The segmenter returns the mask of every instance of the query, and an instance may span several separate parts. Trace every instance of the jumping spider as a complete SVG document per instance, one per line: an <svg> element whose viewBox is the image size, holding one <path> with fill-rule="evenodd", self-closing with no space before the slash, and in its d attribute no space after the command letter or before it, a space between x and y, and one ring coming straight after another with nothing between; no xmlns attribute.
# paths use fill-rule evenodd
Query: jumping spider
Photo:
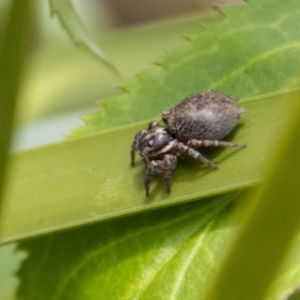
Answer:
<svg viewBox="0 0 300 300"><path fill-rule="evenodd" d="M168 192L170 193L171 189L171 180L172 172L176 167L177 161L177 157L189 157L201 161L205 164L215 169L220 167L206 158L196 149L200 147L246 147L248 144L239 144L221 140L232 131L244 109L238 107L235 101L235 99L212 90L199 94L193 95L185 99L177 105L163 112L162 119L166 124L166 128L160 126L158 122L154 121L150 122L147 130L143 130L137 133L132 144L131 153L131 164L135 165L135 152L138 151L146 170L146 174L144 182L147 196L149 195L149 187L153 177L157 173L163 173Z"/></svg>

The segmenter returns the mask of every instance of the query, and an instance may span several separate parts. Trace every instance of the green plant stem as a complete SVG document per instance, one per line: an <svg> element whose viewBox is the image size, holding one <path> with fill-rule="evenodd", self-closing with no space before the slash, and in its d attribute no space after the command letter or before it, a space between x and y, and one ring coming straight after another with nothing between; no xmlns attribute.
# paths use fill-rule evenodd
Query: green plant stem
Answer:
<svg viewBox="0 0 300 300"><path fill-rule="evenodd" d="M213 300L224 299L238 300L239 299L247 300L260 299L265 299L271 286L275 279L296 235L299 231L300 221L299 217L300 205L299 199L300 191L299 181L300 175L300 163L298 150L300 145L300 137L299 133L300 127L300 108L298 103L298 109L297 114L291 114L291 120L295 120L286 130L286 137L282 143L282 150L278 152L275 158L269 179L262 190L256 198L252 207L249 211L248 218L236 241L220 275L212 289L209 299ZM295 99L299 104L299 96Z"/></svg>
<svg viewBox="0 0 300 300"><path fill-rule="evenodd" d="M23 59L27 37L29 18L29 6L30 0L15 0L11 5L7 23L3 36L0 52L0 89L1 93L0 100L0 166L0 210L2 205L2 198L5 174L7 163L7 158L10 144L10 140L13 126L13 119L22 69Z"/></svg>

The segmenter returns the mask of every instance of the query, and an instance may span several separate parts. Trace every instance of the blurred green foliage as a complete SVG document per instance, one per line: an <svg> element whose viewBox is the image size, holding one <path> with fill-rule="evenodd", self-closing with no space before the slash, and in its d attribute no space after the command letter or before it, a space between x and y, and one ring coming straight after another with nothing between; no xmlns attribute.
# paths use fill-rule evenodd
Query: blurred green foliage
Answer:
<svg viewBox="0 0 300 300"><path fill-rule="evenodd" d="M295 0L281 1L251 0L243 7L222 8L225 18L195 34L186 34L188 41L184 46L171 51L156 61L157 66L140 73L136 79L122 85L125 94L102 101L102 111L85 117L86 125L72 134L87 136L58 145L52 145L15 155L12 166L22 167L22 156L25 168L19 171L19 181L13 181L15 168L10 168L10 187L16 184L13 193L15 202L7 202L10 209L22 202L26 206L19 205L19 215L28 220L49 200L51 204L33 226L35 234L46 233L41 228L46 226L53 234L22 243L19 249L25 249L29 254L18 273L20 280L19 297L25 299L85 299L110 298L167 299L180 299L190 295L191 299L203 299L221 268L220 278L231 279L220 299L232 299L232 290L240 300L246 293L239 273L248 274L247 266L235 276L235 269L242 261L253 267L260 257L257 249L266 254L273 269L262 265L252 268L251 280L255 283L263 283L263 289L257 285L249 295L264 295L261 299L281 299L296 288L299 282L299 229L297 225L298 206L295 200L299 167L297 134L299 130L294 120L300 120L297 108L299 90L291 91L291 87L299 87L299 3ZM216 152L214 159L221 159L224 167L220 173L200 171L187 162L175 175L175 183L182 192L176 202L176 193L169 197L160 192L163 184L158 184L152 201L143 202L142 174L142 168L124 171L131 138L123 133L127 130L134 132L149 119L159 117L160 112L188 95L209 88L215 88L229 94L245 97L259 95L242 103L249 106L243 124L232 138L247 142L249 137L250 148L231 155L228 151ZM53 53L51 49L40 55L32 69L32 87L25 80L23 91L27 91L27 100L36 87L40 88L35 104L26 106L31 101L21 103L18 111L26 110L18 124L35 117L81 105L83 99L99 95L96 86L102 80L104 94L116 93L115 89L106 89L108 75L93 79L98 71L93 72L85 65L88 60L75 57L68 61L69 51L64 52L57 48L58 53L52 61L46 61ZM139 46L143 37L143 50L124 63L127 75L136 63L135 58L143 57L143 52L157 47L159 36L162 42L169 33L184 28L176 22L168 27L158 24L156 29L127 35ZM239 181L243 178L251 185L261 180L263 166L274 158L267 186L259 197L246 193L227 192L246 186ZM101 219L102 206L109 198L107 218L119 217L115 220L62 232L65 216L75 217L69 227L83 224L72 212L84 212L81 216L90 222ZM120 36L110 44L115 53L124 53ZM221 269L227 250L233 245L232 259ZM170 205L172 207L120 218L124 215ZM36 70L40 68L48 71L41 82L45 85L35 84L40 75ZM85 134L122 125L119 129L88 136ZM108 149L117 149L118 155L111 151L99 158L104 143ZM247 220L235 245L233 241L246 216ZM77 100L73 103L60 102L67 95ZM26 192L28 186L34 187L30 191L39 191L37 198ZM93 209L86 211L87 199L92 199ZM139 203L138 209L129 211L130 203ZM215 292L227 281L218 280ZM202 200L198 200L204 190L209 191ZM120 138L121 147L111 145ZM189 200L195 200L177 206L173 204ZM110 170L109 161L114 161L115 167ZM266 279L261 281L261 266ZM58 222L53 228L51 223L56 217ZM143 122L127 127L123 125L138 122ZM275 238L267 240L263 233ZM63 187L56 189L58 180ZM111 170L113 175L104 180ZM14 229L13 215L10 228ZM264 94L282 90L282 93ZM225 193L213 198L208 196ZM164 28L163 35L157 34ZM88 92L91 87L96 93ZM80 149L80 155L73 155ZM224 184L226 178L231 182ZM47 161L43 162L43 154Z"/></svg>

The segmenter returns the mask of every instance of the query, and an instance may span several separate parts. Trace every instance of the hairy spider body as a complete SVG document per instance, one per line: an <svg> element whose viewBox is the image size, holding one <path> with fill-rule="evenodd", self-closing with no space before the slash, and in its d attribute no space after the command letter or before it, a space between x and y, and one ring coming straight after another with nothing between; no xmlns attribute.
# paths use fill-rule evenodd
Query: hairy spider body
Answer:
<svg viewBox="0 0 300 300"><path fill-rule="evenodd" d="M163 112L162 116L162 120L167 124L168 130L180 140L185 142L191 139L206 140L220 140L230 133L236 125L239 118L244 109L239 108L235 102L234 99L212 90L210 90L203 93L190 96L177 105Z"/></svg>
<svg viewBox="0 0 300 300"><path fill-rule="evenodd" d="M157 173L163 173L168 192L170 193L171 189L171 181L172 171L176 168L177 162L177 157L189 157L198 160L215 169L220 167L206 158L196 149L200 147L245 147L247 144L239 144L220 140L230 133L235 126L240 115L244 110L238 107L231 97L210 90L201 94L194 95L184 100L176 106L165 111L162 115L162 119L167 124L167 128L160 126L158 122L152 121L149 125L147 130L143 130L137 133L132 144L131 153L131 164L134 165L135 161L135 152L138 151L146 170L146 174L144 182L147 197L149 195L150 183L153 177Z"/></svg>

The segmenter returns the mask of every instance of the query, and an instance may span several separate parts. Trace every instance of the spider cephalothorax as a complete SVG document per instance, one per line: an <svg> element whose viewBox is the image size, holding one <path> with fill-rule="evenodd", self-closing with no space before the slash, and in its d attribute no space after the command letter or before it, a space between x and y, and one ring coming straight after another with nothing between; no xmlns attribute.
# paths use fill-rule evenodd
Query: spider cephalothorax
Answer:
<svg viewBox="0 0 300 300"><path fill-rule="evenodd" d="M147 197L149 194L149 185L155 173L163 173L169 193L171 189L171 180L172 172L175 168L177 163L177 157L189 157L201 161L205 164L215 169L220 167L206 158L196 149L200 147L245 147L247 144L239 144L220 140L230 133L235 126L240 115L244 110L238 107L232 98L214 91L210 90L201 94L194 95L184 100L176 106L166 111L162 114L163 121L167 124L167 128L160 126L158 122L154 121L150 123L147 130L143 130L137 133L132 144L131 155L131 164L134 165L135 154L136 150L142 158L146 171L145 181L144 181Z"/></svg>

